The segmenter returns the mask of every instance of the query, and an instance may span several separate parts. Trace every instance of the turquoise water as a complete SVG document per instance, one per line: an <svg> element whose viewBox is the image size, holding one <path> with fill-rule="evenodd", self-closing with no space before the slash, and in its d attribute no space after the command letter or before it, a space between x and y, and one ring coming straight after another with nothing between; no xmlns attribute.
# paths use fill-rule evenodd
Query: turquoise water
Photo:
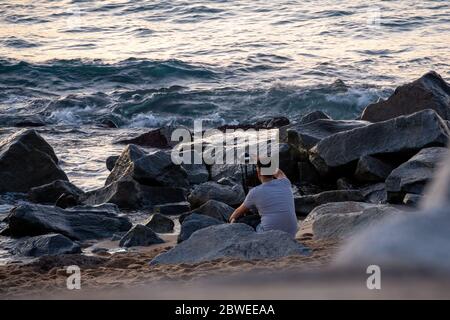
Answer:
<svg viewBox="0 0 450 320"><path fill-rule="evenodd" d="M294 119L310 110L321 109L338 118L354 118L369 103L389 94L395 86L416 78L433 68L448 80L450 76L450 1L442 1L193 1L0 1L0 126L11 125L11 116L18 117L37 115L50 124L80 125L101 122L104 118L112 119L122 127L151 127L173 122L187 124L198 117L213 125L240 121L271 114L282 114Z"/></svg>

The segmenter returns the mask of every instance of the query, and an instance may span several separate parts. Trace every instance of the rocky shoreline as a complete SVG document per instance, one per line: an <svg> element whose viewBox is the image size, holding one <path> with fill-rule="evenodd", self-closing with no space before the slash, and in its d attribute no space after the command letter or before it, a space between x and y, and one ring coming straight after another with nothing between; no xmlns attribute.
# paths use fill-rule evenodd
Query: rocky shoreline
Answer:
<svg viewBox="0 0 450 320"><path fill-rule="evenodd" d="M115 259L115 251L93 245L100 241L113 241L122 251L167 244L164 234L175 235L177 241L147 261L151 266L205 263L222 259L261 261L296 256L307 258L313 253L304 241L325 241L344 243L342 253L336 261L375 261L374 256L389 265L393 258L384 248L372 244L382 235L385 246L396 244L407 252L402 258L409 263L419 260L421 268L429 266L449 271L448 253L442 252L447 259L424 259L421 246L409 247L401 236L391 239L396 232L408 238L412 230L404 227L410 223L412 229L423 230L425 237L434 230L432 225L416 227L424 218L415 211L419 208L434 212L430 220L440 225L433 236L448 250L450 240L443 227L450 222L446 205L450 200L450 177L444 173L439 176L439 188L426 195L431 181L440 167L448 171L450 160L447 147L450 136L450 86L434 71L413 82L399 87L390 98L367 106L358 120L334 120L320 110L310 113L294 123L283 117L263 119L257 123L223 127L217 129L280 129L280 167L291 180L299 223L299 232L295 241L282 232L257 234L249 224L227 224L228 218L245 197L244 167L240 165L176 165L171 161L170 150L174 146L169 137L175 128L167 127L152 130L141 135L116 141L124 146L122 154L109 156L105 165L110 172L103 187L87 192L71 183L59 164L59 160L52 147L35 129L22 129L11 135L0 137L0 204L14 204L0 224L0 237L15 240L0 242L0 249L20 258L38 258L33 263L49 256L84 255ZM145 214L145 220L136 222L130 215L134 210ZM424 205L432 195L438 199L432 206ZM366 250L371 244L374 248L372 257ZM394 259L395 265L401 265L402 260Z"/></svg>

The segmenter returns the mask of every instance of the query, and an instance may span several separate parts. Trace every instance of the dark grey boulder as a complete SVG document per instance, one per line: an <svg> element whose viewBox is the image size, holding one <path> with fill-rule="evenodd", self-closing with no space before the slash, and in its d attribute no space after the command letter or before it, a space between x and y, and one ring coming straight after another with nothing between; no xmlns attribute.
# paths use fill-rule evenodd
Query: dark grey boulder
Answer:
<svg viewBox="0 0 450 320"><path fill-rule="evenodd" d="M427 183L434 177L435 169L445 158L447 154L447 148L435 147L433 148L426 148L422 150L408 161L392 171L388 178L386 180L386 188L389 201L396 202L401 202L407 193L422 194Z"/></svg>
<svg viewBox="0 0 450 320"><path fill-rule="evenodd" d="M403 204L410 206L416 207L419 205L423 198L423 196L415 194L411 194L409 193L407 194L406 194L403 200Z"/></svg>
<svg viewBox="0 0 450 320"><path fill-rule="evenodd" d="M128 177L114 182L106 186L86 193L82 201L87 204L96 205L106 203L113 203L117 205L121 208L129 209L150 208L154 207L155 205L180 202L186 201L186 192L184 188L168 187L155 187L143 185Z"/></svg>
<svg viewBox="0 0 450 320"><path fill-rule="evenodd" d="M58 180L69 180L64 172L58 165L58 160L51 146L34 130L28 130L24 129L0 141L0 193L9 192L27 192L32 188Z"/></svg>
<svg viewBox="0 0 450 320"><path fill-rule="evenodd" d="M378 184L368 185L359 189L364 198L364 201L369 203L378 204L382 204L387 203L387 196L386 187L385 183L376 183Z"/></svg>
<svg viewBox="0 0 450 320"><path fill-rule="evenodd" d="M195 232L188 240L184 241L168 251L157 256L150 263L151 265L189 263L196 263L224 258L229 258L246 260L267 259L275 259L287 256L302 255L309 255L311 251L302 245L285 232L279 231L271 231L260 233L256 233L253 228L245 224L238 223L236 224L224 224L212 226Z"/></svg>
<svg viewBox="0 0 450 320"><path fill-rule="evenodd" d="M138 147L134 145L128 145L117 160L115 166L106 180L105 186L126 178L130 178L141 184L151 186L184 187L188 187L187 175L186 171L179 165L175 165L172 161L171 156L167 153L163 151L154 151L148 154Z"/></svg>
<svg viewBox="0 0 450 320"><path fill-rule="evenodd" d="M155 213L152 217L149 222L145 224L145 226L151 229L155 232L160 233L168 233L173 232L175 224L174 223L171 219L161 214Z"/></svg>
<svg viewBox="0 0 450 320"><path fill-rule="evenodd" d="M172 141L171 137L174 130L182 128L188 130L186 127L174 126L167 126L151 130L147 132L131 138L127 139L122 139L115 142L115 143L120 144L132 144L146 147L159 148L167 148L175 146L180 141Z"/></svg>
<svg viewBox="0 0 450 320"><path fill-rule="evenodd" d="M437 170L436 169L435 175L431 183L427 187L427 191L421 203L421 207L428 210L435 208L444 207L447 205L450 205L450 152L448 152L445 160L441 162L441 164Z"/></svg>
<svg viewBox="0 0 450 320"><path fill-rule="evenodd" d="M143 225L138 225L135 226L124 235L119 243L120 248L121 247L147 246L151 245L164 243L164 240L158 237L158 235L151 229Z"/></svg>
<svg viewBox="0 0 450 320"><path fill-rule="evenodd" d="M312 195L298 196L294 197L294 199L296 214L302 216L308 215L313 209L319 206L327 203L336 202L361 201L365 200L363 196L359 190L334 190L330 191L326 191L318 194Z"/></svg>
<svg viewBox="0 0 450 320"><path fill-rule="evenodd" d="M403 213L403 211L388 205L378 205L359 202L341 202L337 203L328 203L315 208L305 219L301 224L300 229L300 236L304 233L313 233L314 239L327 240L335 240L347 238L354 235L358 231L378 223L389 216Z"/></svg>
<svg viewBox="0 0 450 320"><path fill-rule="evenodd" d="M224 222L205 215L193 213L186 217L181 224L181 228L180 233L178 237L178 243L182 242L186 240L196 231L210 226L219 224L223 224Z"/></svg>
<svg viewBox="0 0 450 320"><path fill-rule="evenodd" d="M110 237L115 233L123 231L128 231L132 226L128 219L124 217L119 217L116 212L106 209L96 209L79 207L65 210L57 207L33 204L22 204L12 209L6 219L8 226L1 234L14 237L33 236L51 233L59 233L73 240L101 239Z"/></svg>
<svg viewBox="0 0 450 320"><path fill-rule="evenodd" d="M352 164L356 165L356 161L362 157L370 155L391 154L411 153L419 150L425 147L436 146L444 146L448 143L449 132L443 120L433 110L426 110L407 116L403 116L387 121L372 124L359 128L335 134L326 138L321 141L311 150L310 160L319 172L323 175Z"/></svg>
<svg viewBox="0 0 450 320"><path fill-rule="evenodd" d="M238 184L233 186L223 185L210 181L205 183L194 186L194 187L188 197L188 200L193 208L196 208L204 204L210 200L216 200L222 202L231 206L236 206L241 204L245 198L245 194L242 186Z"/></svg>
<svg viewBox="0 0 450 320"><path fill-rule="evenodd" d="M116 163L119 158L119 156L109 156L108 158L107 156L106 162L106 166L108 170L108 171L112 171L113 170Z"/></svg>
<svg viewBox="0 0 450 320"><path fill-rule="evenodd" d="M156 212L165 215L177 215L190 211L190 204L187 202L179 202L177 203L170 203L158 205L154 206L154 212Z"/></svg>
<svg viewBox="0 0 450 320"><path fill-rule="evenodd" d="M81 253L81 247L70 239L60 234L45 234L47 235L42 235L28 238L20 241L15 245L12 251L13 254L25 256L36 257L47 255L53 255L70 254Z"/></svg>
<svg viewBox="0 0 450 320"><path fill-rule="evenodd" d="M356 189L352 183L348 178L344 177L343 177L336 180L336 184L337 190L354 190Z"/></svg>
<svg viewBox="0 0 450 320"><path fill-rule="evenodd" d="M212 181L216 181L216 182L224 178L232 179L234 181L240 183L242 183L242 174L243 176L242 167L238 164L214 164L210 166L210 177Z"/></svg>
<svg viewBox="0 0 450 320"><path fill-rule="evenodd" d="M400 86L395 91L389 98L370 105L366 107L362 114L361 119L373 122L378 122L387 120L404 115L408 115L426 109L432 109L444 119L450 120L450 86L437 73L432 71L411 83Z"/></svg>
<svg viewBox="0 0 450 320"><path fill-rule="evenodd" d="M342 120L320 119L309 123L293 125L287 130L288 134L288 143L309 150L322 140L337 133L367 126L370 122L355 120Z"/></svg>
<svg viewBox="0 0 450 320"><path fill-rule="evenodd" d="M189 183L189 184L193 185L203 183L208 181L209 177L209 173L205 164L182 164L182 166L186 172L187 174L187 179Z"/></svg>
<svg viewBox="0 0 450 320"><path fill-rule="evenodd" d="M186 217L191 214L194 213L205 215L213 218L223 222L228 222L231 215L234 211L234 208L226 204L219 201L214 200L210 200L205 203L199 207L189 212L186 212L185 215L182 215L179 220L180 220L181 224Z"/></svg>
<svg viewBox="0 0 450 320"><path fill-rule="evenodd" d="M317 111L313 111L303 116L299 122L301 124L305 124L313 122L320 119L325 119L332 120L330 116L323 112L319 110L315 110Z"/></svg>
<svg viewBox="0 0 450 320"><path fill-rule="evenodd" d="M384 182L389 175L395 167L395 166L385 161L383 161L375 157L371 156L362 156L358 161L355 173L355 178L360 181L365 182Z"/></svg>
<svg viewBox="0 0 450 320"><path fill-rule="evenodd" d="M32 188L30 190L28 193L28 197L32 202L44 204L55 204L58 199L64 194L71 195L75 198L80 198L84 193L83 191L68 181L64 180L56 180L51 183Z"/></svg>

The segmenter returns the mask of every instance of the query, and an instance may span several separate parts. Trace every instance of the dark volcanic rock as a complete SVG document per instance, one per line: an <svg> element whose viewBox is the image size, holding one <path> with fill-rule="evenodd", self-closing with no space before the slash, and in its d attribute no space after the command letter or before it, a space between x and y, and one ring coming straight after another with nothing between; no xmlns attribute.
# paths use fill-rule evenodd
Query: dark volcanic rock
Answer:
<svg viewBox="0 0 450 320"><path fill-rule="evenodd" d="M109 171L112 171L116 163L119 158L119 156L109 156L106 160L106 166Z"/></svg>
<svg viewBox="0 0 450 320"><path fill-rule="evenodd" d="M33 237L23 240L16 244L12 251L13 254L28 256L37 257L45 255L55 255L68 254L81 253L81 247L70 239L60 234L47 234Z"/></svg>
<svg viewBox="0 0 450 320"><path fill-rule="evenodd" d="M310 251L286 233L281 231L271 231L260 233L256 233L253 228L244 224L239 223L235 224L225 224L213 226L203 229L194 233L188 240L184 241L168 251L159 255L151 261L150 265L165 264L195 263L213 260L223 258L231 258L247 260L262 259L275 259L287 256L298 255L308 255Z"/></svg>
<svg viewBox="0 0 450 320"><path fill-rule="evenodd" d="M58 180L68 180L66 174L62 171L58 165L58 159L55 154L52 147L34 130L26 130L24 129L0 141L0 193L7 192L27 192L32 188Z"/></svg>
<svg viewBox="0 0 450 320"><path fill-rule="evenodd" d="M180 141L171 141L171 137L174 130L181 128L188 130L188 129L184 127L169 126L156 129L150 131L133 138L121 140L114 142L120 144L133 144L147 147L160 148L167 148L175 146Z"/></svg>
<svg viewBox="0 0 450 320"><path fill-rule="evenodd" d="M400 86L395 91L387 100L378 102L370 105L366 107L361 116L362 120L366 120L372 122L378 122L387 120L404 115L408 115L426 109L434 109L443 119L450 120L450 87L436 72L430 72L413 82Z"/></svg>
<svg viewBox="0 0 450 320"><path fill-rule="evenodd" d="M359 190L335 190L331 191L326 191L318 194L301 196L294 197L295 208L297 215L301 215L304 216L308 214L315 208L323 204L330 203L338 202L359 201L363 201L364 197Z"/></svg>
<svg viewBox="0 0 450 320"><path fill-rule="evenodd" d="M403 200L405 193L422 194L425 186L434 175L436 166L447 156L447 148L433 147L435 148L425 148L407 162L403 164L394 170L392 172L386 180L386 188L389 201L396 202L400 202Z"/></svg>
<svg viewBox="0 0 450 320"><path fill-rule="evenodd" d="M288 143L308 150L313 147L322 140L337 133L367 126L370 122L354 120L342 120L320 119L309 123L293 125L288 130Z"/></svg>
<svg viewBox="0 0 450 320"><path fill-rule="evenodd" d="M188 197L188 200L193 208L198 207L210 200L216 200L227 204L233 206L239 205L244 201L245 195L242 186L237 184L233 186L222 185L215 182L207 182L202 184L196 185L192 190Z"/></svg>
<svg viewBox="0 0 450 320"><path fill-rule="evenodd" d="M216 219L223 222L228 222L231 215L234 212L234 208L224 203L214 200L210 200L205 203L196 209L186 213L185 215L180 217L181 224L187 215L194 213L205 215Z"/></svg>
<svg viewBox="0 0 450 320"><path fill-rule="evenodd" d="M169 154L162 151L156 151L148 154L138 147L134 145L128 145L126 149L123 151L106 181L105 186L125 178L130 177L141 184L150 186L185 187L189 186L187 179L187 172L180 166L173 163Z"/></svg>
<svg viewBox="0 0 450 320"><path fill-rule="evenodd" d="M32 188L28 193L28 197L32 202L44 204L53 204L64 194L68 195L72 195L73 197L78 198L83 195L83 191L68 181L64 180L57 180L50 183Z"/></svg>
<svg viewBox="0 0 450 320"><path fill-rule="evenodd" d="M363 156L358 161L356 170L355 174L355 178L360 181L367 182L381 182L385 180L395 167L391 164L371 156Z"/></svg>
<svg viewBox="0 0 450 320"><path fill-rule="evenodd" d="M228 129L236 130L239 129L245 130L252 129L258 130L263 129L270 129L279 128L284 126L289 125L290 121L286 117L280 116L276 117L271 117L265 118L258 120L254 123L246 123L235 125L225 125L218 127L218 130L224 131Z"/></svg>
<svg viewBox="0 0 450 320"><path fill-rule="evenodd" d="M299 122L301 124L305 124L313 122L320 119L325 119L332 120L330 116L329 116L325 113L319 110L315 111L313 111L303 116Z"/></svg>
<svg viewBox="0 0 450 320"><path fill-rule="evenodd" d="M336 169L356 162L360 157L371 155L403 153L410 153L429 146L444 146L448 143L449 132L443 120L433 110L426 110L407 116L403 116L387 121L371 124L364 127L358 128L348 131L335 134L324 139L320 142L311 151L310 160L319 172L324 175Z"/></svg>
<svg viewBox="0 0 450 320"><path fill-rule="evenodd" d="M196 231L210 226L219 224L223 224L224 222L213 218L206 215L200 214L192 213L184 219L181 224L181 228L180 233L178 237L178 241L179 243L186 240Z"/></svg>
<svg viewBox="0 0 450 320"><path fill-rule="evenodd" d="M119 180L99 189L91 191L86 193L83 202L87 204L96 205L106 203L113 203L117 205L121 208L131 209L146 208L150 208L156 205L173 203L186 201L186 192L184 188L161 187L154 187L142 185L129 178Z"/></svg>
<svg viewBox="0 0 450 320"><path fill-rule="evenodd" d="M165 216L157 213L153 215L151 219L145 226L150 228L151 229L155 232L160 233L168 233L173 232L174 227L175 225L173 221Z"/></svg>
<svg viewBox="0 0 450 320"><path fill-rule="evenodd" d="M124 247L143 246L147 246L155 244L160 244L165 242L160 238L158 236L153 230L145 226L141 225L136 225L123 236L119 243L119 246Z"/></svg>
<svg viewBox="0 0 450 320"><path fill-rule="evenodd" d="M154 211L161 214L166 215L177 215L190 211L190 204L187 202L179 202L177 203L170 203L159 205L154 206Z"/></svg>
<svg viewBox="0 0 450 320"><path fill-rule="evenodd" d="M74 240L99 239L112 237L113 233L130 230L131 224L127 218L117 216L116 212L106 208L102 209L96 209L79 207L65 210L60 208L50 206L31 204L24 204L12 209L6 219L8 223L8 227L1 232L4 235L15 237L32 236L50 233L59 233Z"/></svg>

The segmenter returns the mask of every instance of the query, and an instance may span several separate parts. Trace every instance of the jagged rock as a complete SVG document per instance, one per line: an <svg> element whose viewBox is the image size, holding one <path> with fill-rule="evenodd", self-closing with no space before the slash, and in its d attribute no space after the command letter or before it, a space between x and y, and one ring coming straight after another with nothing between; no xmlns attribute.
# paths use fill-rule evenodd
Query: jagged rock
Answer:
<svg viewBox="0 0 450 320"><path fill-rule="evenodd" d="M304 160L300 151L292 146L286 143L279 143L279 167L286 175L290 180L294 182L299 180L299 161Z"/></svg>
<svg viewBox="0 0 450 320"><path fill-rule="evenodd" d="M7 192L27 192L32 188L58 180L68 180L66 174L62 171L58 165L58 160L51 146L34 130L26 130L24 129L0 141L0 193Z"/></svg>
<svg viewBox="0 0 450 320"><path fill-rule="evenodd" d="M37 257L45 255L55 255L68 254L81 253L81 247L77 244L68 238L60 234L49 234L32 237L22 240L16 244L12 251L13 255L14 254L26 256Z"/></svg>
<svg viewBox="0 0 450 320"><path fill-rule="evenodd" d="M326 138L321 141L311 150L310 161L323 176L342 167L349 166L354 170L352 164L361 157L370 155L410 153L431 146L444 146L448 143L449 132L443 120L432 110L426 110L407 116L403 116L387 121L372 124L359 128L335 134Z"/></svg>
<svg viewBox="0 0 450 320"><path fill-rule="evenodd" d="M355 178L360 181L367 182L382 182L386 180L386 179L395 167L391 164L387 162L383 161L372 156L363 156L358 161L356 170L355 174Z"/></svg>
<svg viewBox="0 0 450 320"><path fill-rule="evenodd" d="M94 205L106 203L113 203L117 205L121 208L131 209L146 208L154 207L156 205L187 201L184 188L160 187L154 187L142 185L129 178L125 178L98 189L86 193L83 199L83 203Z"/></svg>
<svg viewBox="0 0 450 320"><path fill-rule="evenodd" d="M100 239L111 237L115 232L126 231L131 228L131 224L127 218L118 216L115 211L111 211L104 207L103 209L98 208L94 209L90 207L78 207L65 210L57 207L33 204L22 204L12 209L6 219L8 226L1 234L14 237L33 236L51 233L59 233L73 240Z"/></svg>
<svg viewBox="0 0 450 320"><path fill-rule="evenodd" d="M234 181L238 183L242 183L242 179L243 175L242 168L239 164L214 164L210 166L210 170L211 180L216 181L216 182L224 178L232 179Z"/></svg>
<svg viewBox="0 0 450 320"><path fill-rule="evenodd" d="M116 163L119 158L119 156L109 156L106 160L106 166L108 170L108 171L112 171Z"/></svg>
<svg viewBox="0 0 450 320"><path fill-rule="evenodd" d="M160 233L168 233L173 232L174 227L175 225L173 221L165 216L157 213L153 215L151 219L145 226L151 229L155 232Z"/></svg>
<svg viewBox="0 0 450 320"><path fill-rule="evenodd" d="M362 120L366 120L372 122L376 122L388 120L403 115L408 115L426 109L433 109L444 119L450 120L450 86L435 72L430 72L411 83L400 86L395 91L389 98L370 105L366 107L361 116Z"/></svg>
<svg viewBox="0 0 450 320"><path fill-rule="evenodd" d="M421 195L413 194L408 194L410 193L406 194L403 200L403 204L411 206L417 207L422 200L423 197Z"/></svg>
<svg viewBox="0 0 450 320"><path fill-rule="evenodd" d="M317 120L323 119L332 120L330 116L323 112L319 110L315 111L313 111L303 116L299 122L301 124L305 124L313 122Z"/></svg>
<svg viewBox="0 0 450 320"><path fill-rule="evenodd" d="M309 255L311 251L302 245L285 232L279 231L271 231L260 233L256 233L251 226L239 223L237 224L224 224L212 226L195 232L188 240L184 241L168 251L159 255L150 262L151 265L165 264L196 263L223 258L231 258L247 260L262 259L275 259L287 256L298 255Z"/></svg>
<svg viewBox="0 0 450 320"><path fill-rule="evenodd" d="M233 187L219 184L215 182L208 182L194 186L188 198L188 200L193 208L196 208L200 206L210 200L216 200L227 204L231 206L235 206L239 205L244 201L245 195L242 186L238 184L234 185Z"/></svg>
<svg viewBox="0 0 450 320"><path fill-rule="evenodd" d="M378 184L370 185L366 186L360 189L360 191L362 194L365 200L363 201L370 203L376 204L380 204L387 203L387 196L386 187L385 183L376 183Z"/></svg>
<svg viewBox="0 0 450 320"><path fill-rule="evenodd" d="M216 219L223 222L228 222L231 215L234 211L232 207L224 203L214 200L210 200L205 203L199 207L191 211L180 217L181 224L186 217L191 214L194 213L205 215Z"/></svg>
<svg viewBox="0 0 450 320"><path fill-rule="evenodd" d="M80 201L80 197L75 196L71 194L68 194L64 193L56 200L55 205L56 206L64 209L83 204Z"/></svg>
<svg viewBox="0 0 450 320"><path fill-rule="evenodd" d="M209 177L209 173L205 164L182 164L182 168L183 167L187 174L187 179L190 185L200 184L208 181Z"/></svg>
<svg viewBox="0 0 450 320"><path fill-rule="evenodd" d="M293 125L287 130L288 134L288 143L292 145L300 147L309 150L322 140L337 133L367 126L370 122L355 120L342 120L320 119L309 123Z"/></svg>
<svg viewBox="0 0 450 320"><path fill-rule="evenodd" d="M221 131L230 130L235 130L240 129L244 130L253 129L257 130L264 129L270 129L279 128L290 124L290 120L285 117L281 116L274 117L266 117L258 120L253 123L244 123L236 125L224 125L217 128Z"/></svg>
<svg viewBox="0 0 450 320"><path fill-rule="evenodd" d="M450 272L450 219L448 206L450 202L450 154L436 173L435 178L428 189L421 204L422 210L416 213L411 213L385 222L368 230L361 232L345 245L338 255L335 264L356 267L362 266L366 267L373 264L380 266L381 270L388 270L392 267L402 271L415 268L423 273L424 269L435 272Z"/></svg>
<svg viewBox="0 0 450 320"><path fill-rule="evenodd" d="M132 144L146 147L161 148L166 148L173 147L179 143L179 141L172 141L171 137L174 130L182 128L182 129L189 130L185 127L173 126L168 126L152 130L133 138L120 140L114 143L121 144Z"/></svg>
<svg viewBox="0 0 450 320"><path fill-rule="evenodd" d="M196 231L210 226L225 223L209 216L200 214L193 213L189 215L182 221L180 233L178 237L178 243L182 242L186 240Z"/></svg>
<svg viewBox="0 0 450 320"><path fill-rule="evenodd" d="M121 247L145 246L164 243L164 240L158 237L158 235L151 229L143 225L137 225L135 226L124 235L119 243L120 248Z"/></svg>
<svg viewBox="0 0 450 320"><path fill-rule="evenodd" d="M400 202L403 200L405 193L422 194L426 184L429 182L434 175L436 166L444 159L447 154L447 148L433 147L435 148L427 148L422 150L408 161L392 171L388 178L386 180L386 188L388 195L388 200L394 202Z"/></svg>
<svg viewBox="0 0 450 320"><path fill-rule="evenodd" d="M343 177L336 180L336 186L338 190L355 190L355 188L352 184L347 178Z"/></svg>
<svg viewBox="0 0 450 320"><path fill-rule="evenodd" d="M188 187L187 175L186 171L180 166L173 163L170 155L165 152L159 150L148 154L138 147L134 145L128 145L117 160L113 169L105 182L105 186L126 178L131 178L141 184L150 186L183 187Z"/></svg>
<svg viewBox="0 0 450 320"><path fill-rule="evenodd" d="M329 240L343 239L354 235L357 231L377 223L386 217L401 213L401 211L391 206L370 204L361 202L337 202L325 204L315 208L305 219L301 224L297 237L306 234L313 234L314 239Z"/></svg>
<svg viewBox="0 0 450 320"><path fill-rule="evenodd" d="M315 208L326 203L337 202L360 201L364 200L363 196L359 190L335 190L331 191L326 191L318 194L301 196L294 197L294 199L296 214L303 216L307 215Z"/></svg>
<svg viewBox="0 0 450 320"><path fill-rule="evenodd" d="M42 185L37 187L31 188L28 193L28 197L32 202L44 204L54 204L63 194L75 196L73 197L78 198L85 193L80 189L68 181L64 180L57 180L48 184Z"/></svg>
<svg viewBox="0 0 450 320"><path fill-rule="evenodd" d="M313 165L308 160L306 161L302 161L298 162L299 180L300 184L319 184L321 179L320 175L319 174Z"/></svg>
<svg viewBox="0 0 450 320"><path fill-rule="evenodd" d="M170 203L159 205L154 206L154 211L161 214L166 215L177 215L190 211L190 204L187 202L179 202L177 203Z"/></svg>

